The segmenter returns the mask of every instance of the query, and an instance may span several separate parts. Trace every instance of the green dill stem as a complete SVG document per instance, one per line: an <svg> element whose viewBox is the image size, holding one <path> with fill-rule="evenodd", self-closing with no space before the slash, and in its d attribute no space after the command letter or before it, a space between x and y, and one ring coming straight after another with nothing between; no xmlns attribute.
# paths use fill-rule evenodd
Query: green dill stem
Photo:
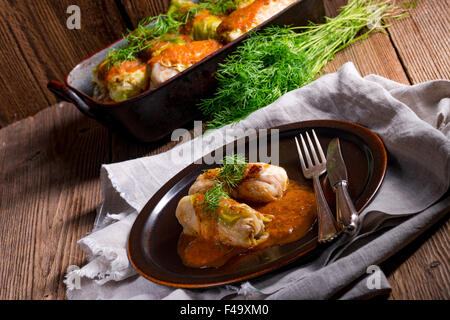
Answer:
<svg viewBox="0 0 450 320"><path fill-rule="evenodd" d="M211 214L215 214L220 205L220 202L224 199L230 198L227 192L225 191L223 185L219 182L217 182L205 192L204 197L204 201L202 205L205 211Z"/></svg>

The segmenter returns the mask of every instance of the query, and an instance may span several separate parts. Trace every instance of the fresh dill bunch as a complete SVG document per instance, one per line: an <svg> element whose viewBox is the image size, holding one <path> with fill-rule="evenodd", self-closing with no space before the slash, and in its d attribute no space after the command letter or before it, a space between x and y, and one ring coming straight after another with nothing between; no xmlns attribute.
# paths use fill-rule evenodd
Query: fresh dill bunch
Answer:
<svg viewBox="0 0 450 320"><path fill-rule="evenodd" d="M328 61L332 60L336 53L354 42L367 37L371 31L387 27L383 22L384 18L399 17L398 13L388 1L383 2L371 0L350 0L346 6L342 7L339 15L334 18L327 18L324 24L313 24L303 27L269 27L262 31L254 33L248 37L232 56L228 57L219 67L217 74L218 88L212 98L202 100L198 106L205 116L210 119L206 128L217 128L243 119L253 112L272 103L284 94L307 84L315 80Z"/></svg>

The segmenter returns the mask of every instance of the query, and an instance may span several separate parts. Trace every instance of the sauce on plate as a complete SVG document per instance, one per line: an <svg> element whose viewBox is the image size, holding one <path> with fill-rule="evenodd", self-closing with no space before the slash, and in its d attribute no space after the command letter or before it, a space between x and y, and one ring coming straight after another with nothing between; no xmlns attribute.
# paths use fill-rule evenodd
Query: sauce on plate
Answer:
<svg viewBox="0 0 450 320"><path fill-rule="evenodd" d="M218 242L181 234L178 245L178 253L183 262L186 266L195 268L210 267L220 267L233 257L251 251L296 241L303 237L310 229L316 217L316 208L314 192L310 186L301 185L291 180L286 191L282 198L263 205L255 205L251 207L264 214L273 215L272 221L267 224L268 239L257 246L249 249L234 247L225 245Z"/></svg>

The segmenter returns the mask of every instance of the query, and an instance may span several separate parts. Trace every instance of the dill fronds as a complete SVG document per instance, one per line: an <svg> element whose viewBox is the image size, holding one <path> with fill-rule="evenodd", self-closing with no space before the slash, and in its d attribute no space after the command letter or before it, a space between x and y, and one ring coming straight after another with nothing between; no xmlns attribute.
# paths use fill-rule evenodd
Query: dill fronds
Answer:
<svg viewBox="0 0 450 320"><path fill-rule="evenodd" d="M125 36L127 44L117 49L111 49L108 53L106 59L109 66L116 65L120 65L122 62L136 59L141 52L142 52L151 48L152 44L149 40L162 38L170 34L179 34L180 27L186 24L191 17L196 14L196 9L192 7L182 14L176 12L168 14L145 18L139 22L138 26L134 31L128 30L128 35Z"/></svg>
<svg viewBox="0 0 450 320"><path fill-rule="evenodd" d="M217 180L222 183L226 190L230 190L236 187L240 183L244 176L247 166L247 162L244 156L240 154L236 154L224 157L223 162L223 167L220 169Z"/></svg>
<svg viewBox="0 0 450 320"><path fill-rule="evenodd" d="M224 157L223 161L223 165L220 169L215 182L212 187L207 190L204 195L204 201L202 204L205 210L210 213L215 214L222 200L230 198L229 192L239 184L243 178L247 167L247 162L244 156L239 154L233 154L233 155Z"/></svg>
<svg viewBox="0 0 450 320"><path fill-rule="evenodd" d="M227 199L230 198L228 194L225 190L223 186L224 185L219 182L217 182L205 192L204 197L204 201L202 205L205 211L211 214L216 214L217 210L219 207L220 203L223 199Z"/></svg>
<svg viewBox="0 0 450 320"><path fill-rule="evenodd" d="M361 0L350 0L346 6L342 7L339 15L334 18L327 18L323 24L313 24L303 27L270 27L255 33L245 40L233 55L227 58L219 68L217 75L219 85L213 97L202 101L199 106L204 115L210 119L207 128L217 128L243 119L253 112L272 103L284 94L314 81L328 62L333 59L335 54L356 41L366 38L372 31L384 29L388 26L382 21L387 18L399 17L399 12L387 1Z"/></svg>

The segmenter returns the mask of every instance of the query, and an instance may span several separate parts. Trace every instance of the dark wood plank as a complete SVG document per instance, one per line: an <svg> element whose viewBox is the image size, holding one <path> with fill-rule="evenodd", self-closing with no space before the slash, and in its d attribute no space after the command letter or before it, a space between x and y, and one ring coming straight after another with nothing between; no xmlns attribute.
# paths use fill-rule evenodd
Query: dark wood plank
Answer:
<svg viewBox="0 0 450 320"><path fill-rule="evenodd" d="M70 104L64 103L45 110L30 118L21 121L0 130L0 280L1 286L0 299L65 299L65 288L62 282L65 271L69 265L85 263L85 258L76 242L91 230L95 215L95 210L101 199L99 187L99 172L101 164L109 161L109 132L99 124L84 117Z"/></svg>
<svg viewBox="0 0 450 320"><path fill-rule="evenodd" d="M400 20L391 21L393 24L388 30L393 43L398 52L409 78L413 84L430 80L439 79L450 79L450 43L449 39L450 25L450 18L448 14L450 10L450 0L418 0L417 6L409 9L410 16ZM402 3L403 1L398 0L396 1Z"/></svg>
<svg viewBox="0 0 450 320"><path fill-rule="evenodd" d="M45 88L49 79L63 80L67 72L80 61L94 52L104 47L121 36L126 29L124 22L114 0L79 0L75 1L63 0L22 1L6 0L0 0L0 45L2 56L0 63L0 85L3 99L0 111L0 126L4 126L13 122L31 115L56 102L55 97ZM72 4L77 4L81 10L81 30L69 30L66 26L66 19L70 16L66 13L67 7Z"/></svg>
<svg viewBox="0 0 450 320"><path fill-rule="evenodd" d="M131 22L134 27L136 27L140 21L144 18L151 16L155 16L159 14L167 12L170 2L170 0L119 0L123 7Z"/></svg>
<svg viewBox="0 0 450 320"><path fill-rule="evenodd" d="M402 67L400 60L397 58L394 47L392 45L388 36L381 33L374 33L367 39L363 41L355 43L351 46L338 53L335 57L324 69L324 73L336 72L343 64L350 61L353 62L359 72L363 76L370 74L376 74L395 81L406 84L409 84L407 76Z"/></svg>
<svg viewBox="0 0 450 320"><path fill-rule="evenodd" d="M438 300L450 300L450 257L449 247L450 239L450 221L446 217L434 226L390 259L381 265L382 270L388 275L388 279L392 288L392 292L388 298L395 300L416 299Z"/></svg>
<svg viewBox="0 0 450 320"><path fill-rule="evenodd" d="M378 32L370 35L368 39L353 44L337 54L333 60L324 68L324 73L329 73L337 71L343 64L350 61L354 63L359 72L364 76L373 73L401 83L409 84L408 79L403 69L402 65L388 36ZM327 16L332 17L336 16L339 8L347 3L347 0L324 0Z"/></svg>

